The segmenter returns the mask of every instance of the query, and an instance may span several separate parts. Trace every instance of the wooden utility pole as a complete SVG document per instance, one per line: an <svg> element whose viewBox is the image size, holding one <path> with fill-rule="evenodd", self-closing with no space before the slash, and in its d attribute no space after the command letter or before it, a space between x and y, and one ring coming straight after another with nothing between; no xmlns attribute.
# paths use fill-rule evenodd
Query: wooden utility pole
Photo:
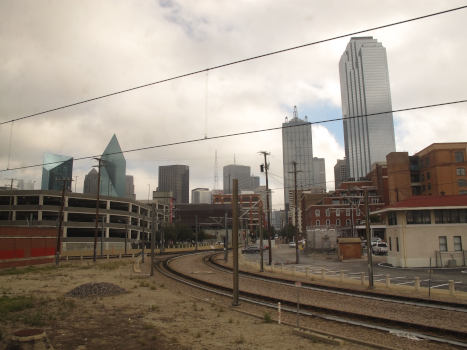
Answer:
<svg viewBox="0 0 467 350"><path fill-rule="evenodd" d="M98 229L99 217L100 197L100 177L102 161L103 161L102 158L93 158L98 161L98 173L97 186L96 207L95 231L94 238L93 260L96 263L97 245ZM127 234L125 231L125 235Z"/></svg>
<svg viewBox="0 0 467 350"><path fill-rule="evenodd" d="M373 273L372 255L371 236L370 220L369 213L369 212L368 189L365 189L365 208L366 214L365 212L366 220L365 218L366 226L367 251L368 272L369 278L369 288L372 289L374 288Z"/></svg>
<svg viewBox="0 0 467 350"><path fill-rule="evenodd" d="M9 221L12 221L13 219L13 213L12 209L14 197L13 194L13 182L17 179L10 178L12 179L8 179L11 181L10 184L10 191L11 193L9 199L10 206L9 215Z"/></svg>
<svg viewBox="0 0 467 350"><path fill-rule="evenodd" d="M271 222L270 213L269 197L268 176L268 170L269 166L267 162L267 156L271 153L264 151L259 152L264 155L264 166L266 181L266 199L267 221L267 226L268 246L268 250L269 256L268 265L272 265L272 254L271 239L270 220Z"/></svg>
<svg viewBox="0 0 467 350"><path fill-rule="evenodd" d="M264 272L264 268L263 249L263 209L261 201L260 203L258 212L259 214L259 228L260 242L259 246L260 252L260 272Z"/></svg>
<svg viewBox="0 0 467 350"><path fill-rule="evenodd" d="M233 297L232 306L239 306L239 274L238 251L238 222L239 218L238 207L238 179L233 179L232 182L233 191L232 192L232 239L233 261Z"/></svg>
<svg viewBox="0 0 467 350"><path fill-rule="evenodd" d="M299 172L296 168L297 164L295 160L291 163L293 164L294 184L294 195L295 215L295 236L296 260L296 264L299 264L299 251L298 242L299 235L298 214L298 205L297 176L297 172Z"/></svg>
<svg viewBox="0 0 467 350"><path fill-rule="evenodd" d="M62 230L63 216L64 206L65 198L64 200L65 195L65 191L67 186L67 182L72 180L68 178L63 178L65 179L57 179L57 181L61 181L62 183L61 205L59 215L59 223L57 235L56 253L56 257L55 262L56 266L59 266L59 264L61 245ZM70 187L71 189L71 184Z"/></svg>
<svg viewBox="0 0 467 350"><path fill-rule="evenodd" d="M152 220L151 241L151 270L150 275L153 276L154 274L154 266L155 246L155 241L156 231L158 224L158 219L157 208L156 210L155 205L157 206L158 204L153 202L152 207Z"/></svg>

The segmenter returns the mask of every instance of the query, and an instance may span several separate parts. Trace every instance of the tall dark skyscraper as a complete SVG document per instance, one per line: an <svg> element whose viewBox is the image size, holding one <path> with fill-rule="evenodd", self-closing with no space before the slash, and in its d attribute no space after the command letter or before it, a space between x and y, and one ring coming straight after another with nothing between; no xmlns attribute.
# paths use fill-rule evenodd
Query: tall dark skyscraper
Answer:
<svg viewBox="0 0 467 350"><path fill-rule="evenodd" d="M175 199L175 204L189 203L189 167L185 165L171 165L169 166L159 166L158 187L158 191L165 192L173 192Z"/></svg>
<svg viewBox="0 0 467 350"><path fill-rule="evenodd" d="M224 193L228 194L232 193L232 179L238 179L238 187L239 191L254 191L258 187L260 182L258 176L251 176L251 168L248 166L234 164L223 166L223 185Z"/></svg>
<svg viewBox="0 0 467 350"><path fill-rule="evenodd" d="M395 151L395 142L392 112L358 118L351 117L391 111L392 107L386 49L377 40L370 37L352 37L340 60L339 67L345 145L345 151L348 167L348 177L356 179L364 177L370 172L372 163L386 161L386 154Z"/></svg>

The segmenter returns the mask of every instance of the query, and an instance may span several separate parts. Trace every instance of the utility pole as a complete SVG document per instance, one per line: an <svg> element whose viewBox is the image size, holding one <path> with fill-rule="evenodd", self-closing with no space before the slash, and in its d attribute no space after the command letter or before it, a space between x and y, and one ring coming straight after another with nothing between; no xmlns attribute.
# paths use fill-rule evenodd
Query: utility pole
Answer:
<svg viewBox="0 0 467 350"><path fill-rule="evenodd" d="M62 225L63 221L63 215L65 198L65 191L67 186L67 182L72 180L68 178L63 178L65 179L57 179L57 181L61 181L62 183L61 205L59 215L59 223L57 235L56 255L56 259L55 260L56 266L59 266L60 253L61 247ZM71 184L70 187L71 189Z"/></svg>
<svg viewBox="0 0 467 350"><path fill-rule="evenodd" d="M265 151L258 152L264 155L264 166L266 181L266 199L267 221L267 226L268 244L269 248L268 252L269 254L269 258L268 265L272 265L272 249L271 244L270 215L269 196L268 175L268 170L269 166L267 162L267 155L270 155L270 153Z"/></svg>
<svg viewBox="0 0 467 350"><path fill-rule="evenodd" d="M238 208L238 179L233 179L232 205L232 229L233 263L233 297L232 306L239 306L239 273L238 250L238 221L239 217Z"/></svg>
<svg viewBox="0 0 467 350"><path fill-rule="evenodd" d="M296 264L299 264L299 254L298 239L299 235L298 214L298 205L297 176L297 172L301 172L302 171L297 171L296 167L297 165L296 160L291 163L293 164L294 184L294 193L295 213L295 239L296 247L295 245L296 251Z"/></svg>
<svg viewBox="0 0 467 350"><path fill-rule="evenodd" d="M12 212L13 201L14 197L12 193L13 189L13 181L17 180L12 178L8 180L10 180L11 181L10 186L10 190L11 194L9 199L10 205L9 217L9 221L12 221L13 217L13 210Z"/></svg>
<svg viewBox="0 0 467 350"><path fill-rule="evenodd" d="M368 272L369 278L369 288L372 289L374 288L373 273L372 255L371 238L371 232L369 218L369 212L368 193L368 189L365 189L365 208L366 214L365 212L366 220L365 218L366 226L367 251Z"/></svg>
<svg viewBox="0 0 467 350"><path fill-rule="evenodd" d="M93 261L96 262L96 257L98 229L99 217L100 197L100 175L102 162L102 158L93 158L98 161L98 173L97 186L96 207L95 231L94 238L94 246L93 257Z"/></svg>
<svg viewBox="0 0 467 350"><path fill-rule="evenodd" d="M225 212L225 223L224 221L225 231L224 248L224 261L227 262L228 260L228 231L227 216L227 212Z"/></svg>
<svg viewBox="0 0 467 350"><path fill-rule="evenodd" d="M197 252L198 248L198 215L196 215L195 218L195 249Z"/></svg>
<svg viewBox="0 0 467 350"><path fill-rule="evenodd" d="M154 265L155 245L156 227L158 224L158 217L157 210L154 206L158 204L153 203L152 206L152 220L151 241L151 270L150 275L153 276L154 274Z"/></svg>
<svg viewBox="0 0 467 350"><path fill-rule="evenodd" d="M260 201L259 211L258 209L259 219L259 227L260 243L259 247L260 251L260 272L264 272L263 245L263 219L262 221L263 215L262 204Z"/></svg>

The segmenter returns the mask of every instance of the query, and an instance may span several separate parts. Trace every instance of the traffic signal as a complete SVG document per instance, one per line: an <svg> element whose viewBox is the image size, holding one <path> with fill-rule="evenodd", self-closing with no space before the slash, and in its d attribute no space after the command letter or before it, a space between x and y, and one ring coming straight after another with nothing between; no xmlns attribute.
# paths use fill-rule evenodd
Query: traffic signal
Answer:
<svg viewBox="0 0 467 350"><path fill-rule="evenodd" d="M263 172L264 172L264 164L261 164L260 167L260 171Z"/></svg>

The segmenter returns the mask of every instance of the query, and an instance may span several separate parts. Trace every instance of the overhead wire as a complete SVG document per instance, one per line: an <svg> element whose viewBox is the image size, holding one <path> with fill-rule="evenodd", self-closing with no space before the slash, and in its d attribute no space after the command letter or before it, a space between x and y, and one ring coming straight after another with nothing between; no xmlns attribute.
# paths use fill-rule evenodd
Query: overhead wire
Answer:
<svg viewBox="0 0 467 350"><path fill-rule="evenodd" d="M251 61L307 47L332 41L372 31L412 22L428 18L461 10L467 8L467 5L457 7L428 14L390 23L368 28L315 41L265 53L250 57L233 61L202 69L170 77L144 84L112 92L102 95L82 100L65 105L26 115L1 122L0 125L43 115L52 112L65 109L87 103L148 87L187 77L210 71L219 69L234 65Z"/></svg>
<svg viewBox="0 0 467 350"><path fill-rule="evenodd" d="M458 104L467 102L467 98L462 100L459 100L433 104L427 105L404 108L388 111L367 114L355 116L343 117L310 122L306 122L288 125L282 125L278 127L275 127L238 132L214 136L205 137L162 144L142 147L116 152L107 153L100 155L95 155L79 157L73 159L76 161L91 159L102 156L137 152L147 150L187 144L198 142L232 137L279 130L307 125L323 124L326 123L351 119L362 118L373 116L381 116L390 113L394 113L410 111L437 107ZM22 166L13 168L1 169L0 172L18 170L37 167L41 167L46 165L58 164L62 162L58 161L59 162L53 162Z"/></svg>

